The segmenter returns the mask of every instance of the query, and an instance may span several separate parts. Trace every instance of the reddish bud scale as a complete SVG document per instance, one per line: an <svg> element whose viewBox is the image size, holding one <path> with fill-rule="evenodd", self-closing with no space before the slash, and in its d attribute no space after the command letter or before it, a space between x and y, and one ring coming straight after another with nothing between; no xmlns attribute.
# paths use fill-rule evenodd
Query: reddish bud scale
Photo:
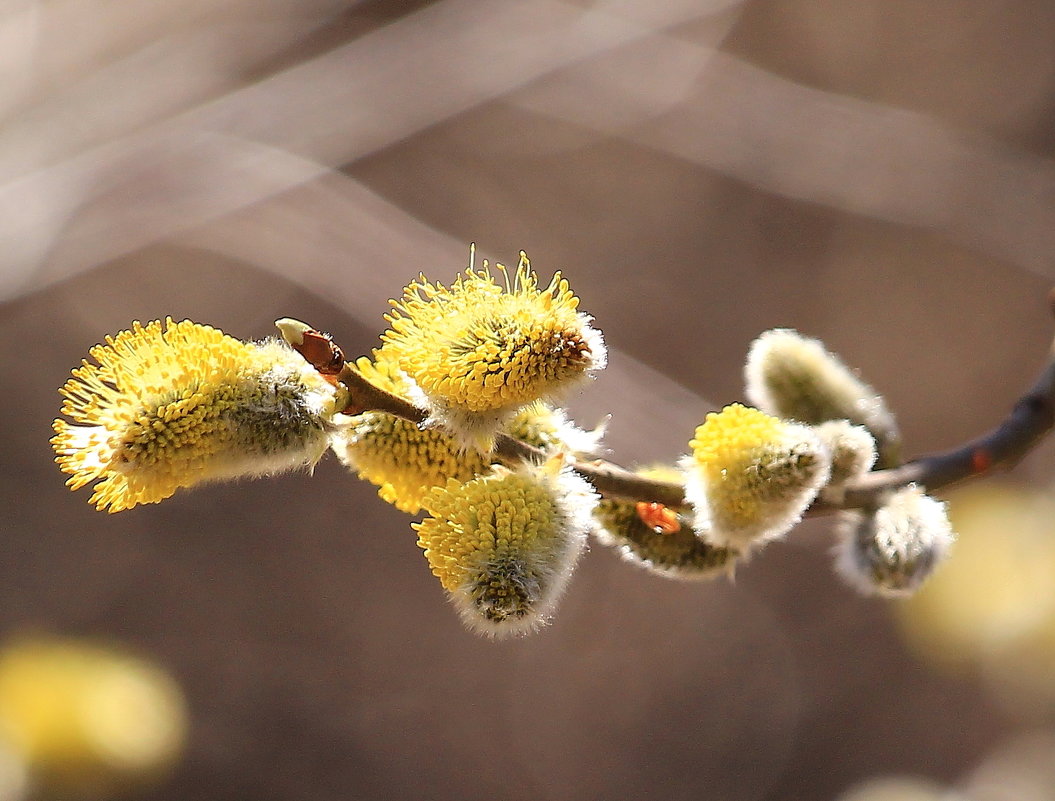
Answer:
<svg viewBox="0 0 1055 801"><path fill-rule="evenodd" d="M336 383L336 377L344 366L345 360L342 351L332 340L329 334L314 330L304 331L302 342L292 345L320 374L332 383Z"/></svg>

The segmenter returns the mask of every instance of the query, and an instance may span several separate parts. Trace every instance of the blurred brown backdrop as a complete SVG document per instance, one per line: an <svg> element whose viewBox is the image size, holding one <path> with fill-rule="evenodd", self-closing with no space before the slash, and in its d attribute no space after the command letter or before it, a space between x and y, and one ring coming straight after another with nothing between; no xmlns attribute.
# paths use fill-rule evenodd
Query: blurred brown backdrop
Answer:
<svg viewBox="0 0 1055 801"><path fill-rule="evenodd" d="M750 340L767 327L792 326L824 340L890 397L912 454L953 445L995 424L1041 366L1052 334L1044 296L1055 277L1055 6L1038 0L578 2L260 0L7 0L0 15L0 349L4 371L0 560L0 633L34 630L117 639L161 661L186 689L192 721L186 757L167 781L139 794L144 799L713 799L720 801L831 799L870 775L914 774L954 784L1016 730L1048 723L1046 706L1027 713L1000 706L972 669L950 676L919 661L902 643L887 603L858 598L830 572L829 521L811 521L740 571L735 583L680 584L643 574L596 545L583 561L552 626L524 641L489 643L463 630L416 547L408 521L328 458L313 475L201 488L156 505L106 517L66 490L47 443L61 384L93 343L137 320L187 316L247 339L269 335L274 318L293 315L332 332L351 355L375 346L387 300L420 271L445 282L466 264L468 243L509 264L523 248L542 275L563 269L613 349L612 366L571 407L583 425L612 412L612 457L625 463L675 457L706 410L741 397L741 364ZM1015 471L1013 481L1045 492L1052 479L1050 444Z"/></svg>

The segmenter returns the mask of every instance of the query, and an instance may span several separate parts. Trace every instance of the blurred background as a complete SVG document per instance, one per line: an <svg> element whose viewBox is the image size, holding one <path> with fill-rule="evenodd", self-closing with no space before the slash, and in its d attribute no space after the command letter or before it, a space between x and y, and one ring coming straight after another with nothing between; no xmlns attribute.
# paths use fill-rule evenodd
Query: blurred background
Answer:
<svg viewBox="0 0 1055 801"><path fill-rule="evenodd" d="M191 317L244 339L270 335L275 318L293 315L333 334L351 357L376 346L387 304L418 271L445 282L466 265L470 240L489 258L515 264L521 248L544 279L562 269L612 348L611 366L571 406L586 427L611 413L611 457L627 465L677 457L706 411L743 397L741 367L749 342L764 329L786 325L822 339L889 397L912 455L955 445L997 423L1042 367L1053 333L1045 296L1055 277L1055 5L1037 0L774 0L357 2L337 0L3 0L0 9L0 345L4 375L0 559L0 705L33 696L20 732L50 708L64 746L35 759L81 761L53 781L12 744L0 761L0 795L151 799L714 799L718 801L1005 801L1055 800L1055 542L1050 441L1010 473L948 495L961 541L926 593L907 604L859 598L831 573L831 520L812 519L739 570L735 582L680 583L641 572L596 544L583 560L552 625L531 638L494 644L464 630L418 550L408 521L328 457L313 474L202 488L110 517L65 489L48 443L61 385L92 344L138 320ZM86 693L103 713L75 714Z"/></svg>

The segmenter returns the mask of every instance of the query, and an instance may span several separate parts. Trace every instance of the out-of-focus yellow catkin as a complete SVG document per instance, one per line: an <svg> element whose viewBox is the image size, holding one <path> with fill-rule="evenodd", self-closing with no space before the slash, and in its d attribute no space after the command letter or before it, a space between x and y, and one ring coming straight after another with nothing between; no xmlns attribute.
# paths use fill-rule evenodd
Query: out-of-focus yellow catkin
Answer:
<svg viewBox="0 0 1055 801"><path fill-rule="evenodd" d="M894 608L910 648L934 666L959 673L969 665L971 674L990 684L998 700L1007 704L1017 714L1049 714L1055 707L1055 551L1055 499L1050 488L1031 488L1000 479L968 483L950 492L948 507L951 523L957 534L954 558L947 559L921 589Z"/></svg>
<svg viewBox="0 0 1055 801"><path fill-rule="evenodd" d="M556 457L541 466L525 466L513 472L497 465L492 472L463 483L451 478L444 487L435 488L424 501L429 517L414 525L432 573L437 577L468 627L494 637L527 634L545 623L565 587L585 543L597 497L591 486Z"/></svg>
<svg viewBox="0 0 1055 801"><path fill-rule="evenodd" d="M917 486L909 485L895 492L874 512L847 511L842 513L837 531L839 542L836 548L836 570L853 586L863 593L888 596L905 596L915 592L943 560L955 538L943 503L927 495Z"/></svg>
<svg viewBox="0 0 1055 801"><path fill-rule="evenodd" d="M773 329L762 334L751 344L745 367L745 390L747 399L761 410L776 416L812 425L843 419L866 428L875 439L881 468L896 466L900 461L901 438L898 427L882 396L872 387L863 381L821 342L790 329Z"/></svg>
<svg viewBox="0 0 1055 801"><path fill-rule="evenodd" d="M489 470L491 459L475 450L468 450L451 434L439 428L421 428L406 420L384 412L372 411L351 418L349 425L333 438L333 448L342 462L364 479L378 486L379 497L403 511L413 514L419 511L425 496L432 488L445 485L449 478L465 481ZM584 432L570 423L561 411L537 402L519 410L503 429L506 433L544 450L580 453L582 449L596 450L601 432ZM373 352L373 359L362 357L355 364L356 369L375 386L402 397L407 397L407 380L383 347Z"/></svg>
<svg viewBox="0 0 1055 801"><path fill-rule="evenodd" d="M589 373L605 366L606 352L600 333L590 326L591 318L578 311L579 300L558 272L546 287L541 287L524 254L511 278L503 265L496 265L506 278L500 285L486 264L482 270L469 269L449 288L421 277L405 288L402 300L392 302L393 310L387 317L391 327L383 334L384 348L412 381L417 400L428 409L431 423L445 427L466 444L485 452L491 450L494 434L517 409L533 401L555 398Z"/></svg>
<svg viewBox="0 0 1055 801"><path fill-rule="evenodd" d="M732 404L721 411L709 413L690 443L692 453L682 460L687 498L695 508L695 528L698 534L714 544L742 551L782 535L796 523L829 476L829 456L819 438L809 427L784 421L740 404Z"/></svg>
<svg viewBox="0 0 1055 801"><path fill-rule="evenodd" d="M177 489L206 481L267 474L314 464L324 454L334 423L338 391L285 344L273 340L246 344L210 326L169 320L134 325L89 350L95 365L85 360L59 392L66 398L61 412L72 420L56 419L52 441L60 468L72 476L66 483L74 490L98 479L90 500L98 509L116 512L169 498Z"/></svg>
<svg viewBox="0 0 1055 801"><path fill-rule="evenodd" d="M23 761L34 784L51 797L110 797L115 790L153 778L176 761L184 743L187 719L182 692L165 671L143 659L102 644L55 638L34 638L12 642L0 650L0 734Z"/></svg>

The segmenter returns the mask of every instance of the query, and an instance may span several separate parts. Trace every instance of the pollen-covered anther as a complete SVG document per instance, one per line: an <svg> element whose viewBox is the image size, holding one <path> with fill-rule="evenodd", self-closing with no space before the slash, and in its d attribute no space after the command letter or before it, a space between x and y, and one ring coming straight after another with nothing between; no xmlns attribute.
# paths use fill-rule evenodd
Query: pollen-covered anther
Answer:
<svg viewBox="0 0 1055 801"><path fill-rule="evenodd" d="M493 637L527 634L547 622L583 548L597 496L587 482L564 465L560 456L541 466L525 466L515 471L495 466L491 472L463 483L453 478L427 495L424 504L430 517L413 525L430 566L464 621L471 629Z"/></svg>
<svg viewBox="0 0 1055 801"><path fill-rule="evenodd" d="M753 408L732 404L720 412L708 414L690 444L692 453L681 461L685 473L686 497L695 509L695 529L699 535L718 545L733 547L742 551L783 535L796 523L830 475L830 456L815 432L809 427L780 420Z"/></svg>
<svg viewBox="0 0 1055 801"><path fill-rule="evenodd" d="M52 441L59 467L71 476L67 483L73 490L97 480L90 503L113 513L169 497L178 489L206 481L265 474L314 464L327 447L329 435L337 428L338 391L283 342L243 343L209 326L169 320L139 323L89 350L96 364L84 361L60 391L66 399L61 412L73 421L56 419Z"/></svg>

